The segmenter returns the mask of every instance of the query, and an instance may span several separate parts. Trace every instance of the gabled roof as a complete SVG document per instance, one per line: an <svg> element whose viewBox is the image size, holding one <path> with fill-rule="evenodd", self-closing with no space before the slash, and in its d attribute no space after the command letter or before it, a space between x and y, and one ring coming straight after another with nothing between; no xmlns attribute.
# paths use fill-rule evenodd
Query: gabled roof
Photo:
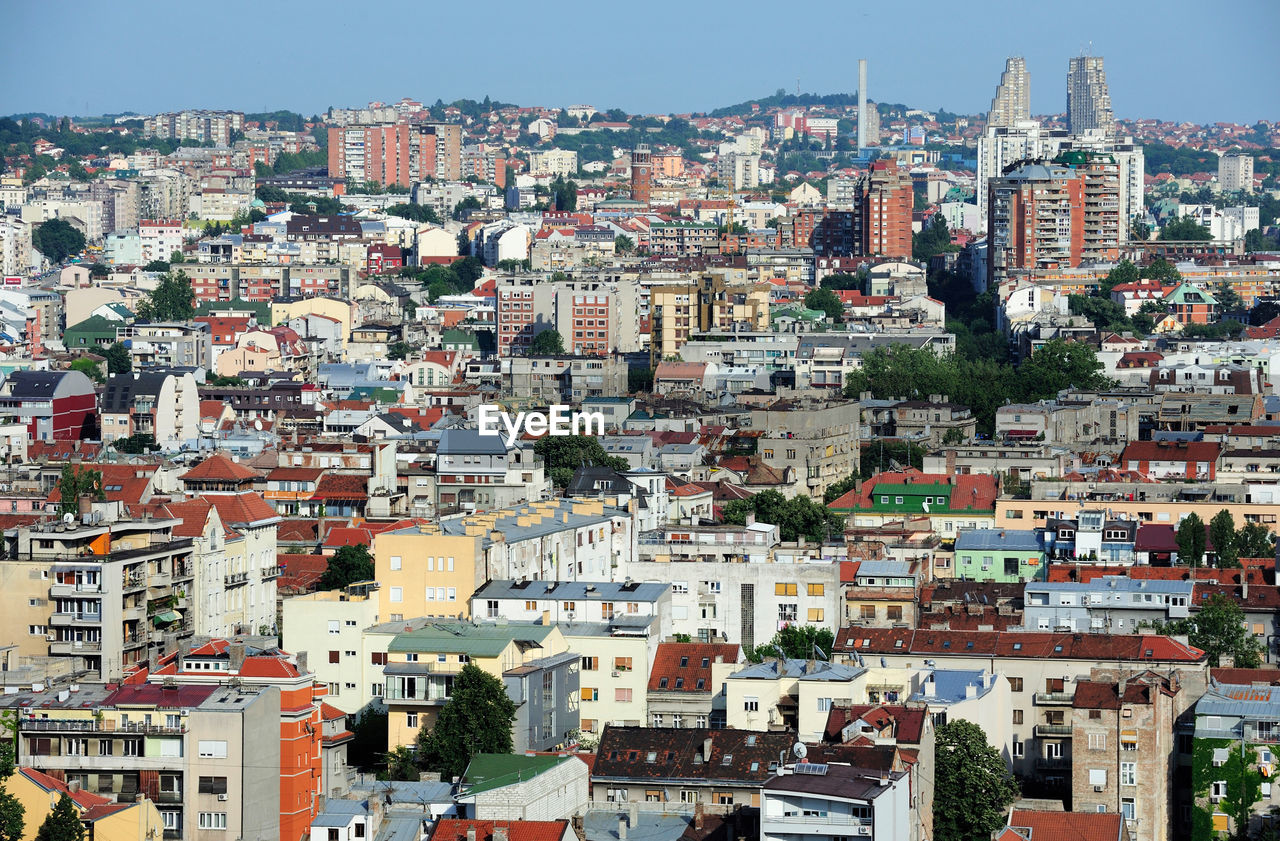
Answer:
<svg viewBox="0 0 1280 841"><path fill-rule="evenodd" d="M209 494L203 498L216 508L222 521L229 526L238 527L251 527L278 523L280 518L277 512L257 492L244 492L232 494Z"/></svg>
<svg viewBox="0 0 1280 841"><path fill-rule="evenodd" d="M1121 841L1125 836L1123 817L1119 812L1081 812L1037 811L1013 809L1010 814L1007 829L1020 832L1028 841Z"/></svg>
<svg viewBox="0 0 1280 841"><path fill-rule="evenodd" d="M607 725L601 737L592 779L648 779L730 781L759 785L775 774L769 766L794 745L794 735L786 732L758 732L730 729L689 729L622 727ZM708 743L711 749L704 755Z"/></svg>
<svg viewBox="0 0 1280 841"><path fill-rule="evenodd" d="M183 482L200 481L220 481L241 483L261 478L262 474L244 465L238 463L220 452L216 452L210 457L199 463L186 473L179 477Z"/></svg>
<svg viewBox="0 0 1280 841"><path fill-rule="evenodd" d="M511 841L559 841L567 835L572 836L568 820L544 821L516 820L510 821L490 821L467 819L443 818L437 821L429 841L469 841L469 831L474 830L475 841L493 841L495 827L500 826L506 830L506 837Z"/></svg>
<svg viewBox="0 0 1280 841"><path fill-rule="evenodd" d="M720 658L723 663L737 663L741 661L741 648L738 644L716 643L686 643L671 642L659 644L650 670L648 691L697 692L714 693L715 689L712 685L712 666Z"/></svg>

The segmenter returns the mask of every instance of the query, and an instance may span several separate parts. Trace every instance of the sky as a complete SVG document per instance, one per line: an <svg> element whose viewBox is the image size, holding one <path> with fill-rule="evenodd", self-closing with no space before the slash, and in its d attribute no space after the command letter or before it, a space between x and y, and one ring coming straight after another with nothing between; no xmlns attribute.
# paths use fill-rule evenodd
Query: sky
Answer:
<svg viewBox="0 0 1280 841"><path fill-rule="evenodd" d="M559 107L579 103L643 114L701 111L769 95L777 90L832 93L856 91L856 59L868 58L870 99L962 113L986 112L1007 56L1024 55L1030 75L1033 114L1064 112L1067 59L1086 50L1104 57L1115 114L1121 118L1147 117L1200 123L1280 120L1280 4L1274 0L1167 0L1075 0L1071 3L917 0L909 4L855 0L778 3L774 0L646 0L642 2L391 0L264 0L206 3L189 0L6 0L4 19L9 35L0 51L0 114L35 112L78 115L216 108L254 112L287 109L309 114L408 97L429 103L467 98Z"/></svg>

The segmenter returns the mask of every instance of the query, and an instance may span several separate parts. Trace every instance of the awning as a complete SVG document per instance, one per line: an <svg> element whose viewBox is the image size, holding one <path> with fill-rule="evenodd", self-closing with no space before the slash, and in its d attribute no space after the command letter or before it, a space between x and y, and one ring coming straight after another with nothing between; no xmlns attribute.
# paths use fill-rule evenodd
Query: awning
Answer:
<svg viewBox="0 0 1280 841"><path fill-rule="evenodd" d="M152 617L153 623L157 625L166 624L181 620L181 615L178 611L172 610L159 613Z"/></svg>
<svg viewBox="0 0 1280 841"><path fill-rule="evenodd" d="M1016 438L1033 438L1040 433L1033 430L1009 430L1004 433L1007 437Z"/></svg>

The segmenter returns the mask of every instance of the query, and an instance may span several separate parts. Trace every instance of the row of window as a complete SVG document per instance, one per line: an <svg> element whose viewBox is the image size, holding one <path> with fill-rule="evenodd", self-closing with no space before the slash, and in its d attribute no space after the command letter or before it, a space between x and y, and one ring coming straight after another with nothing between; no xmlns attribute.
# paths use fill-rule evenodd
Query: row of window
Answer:
<svg viewBox="0 0 1280 841"><path fill-rule="evenodd" d="M429 587L425 589L424 599L427 601L452 602L457 601L457 593L456 588L452 587L446 588L433 588ZM388 589L390 593L389 601L393 603L399 603L403 602L403 588L399 587L392 587Z"/></svg>

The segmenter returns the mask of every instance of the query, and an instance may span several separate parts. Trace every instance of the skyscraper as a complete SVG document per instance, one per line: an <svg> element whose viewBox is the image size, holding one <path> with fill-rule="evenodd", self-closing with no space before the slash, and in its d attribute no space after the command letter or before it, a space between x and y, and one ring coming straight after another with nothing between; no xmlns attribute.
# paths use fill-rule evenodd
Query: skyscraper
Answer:
<svg viewBox="0 0 1280 841"><path fill-rule="evenodd" d="M1070 59L1067 86L1067 111L1069 130L1071 134L1080 134L1090 129L1101 129L1109 133L1114 131L1114 117L1102 57L1080 56Z"/></svg>
<svg viewBox="0 0 1280 841"><path fill-rule="evenodd" d="M1029 93L1030 80L1024 58L1019 57L1008 58L987 117L987 126L1014 126L1018 121L1030 120Z"/></svg>
<svg viewBox="0 0 1280 841"><path fill-rule="evenodd" d="M858 65L858 111L857 134L857 146L859 150L866 148L868 135L867 128L867 61L859 58Z"/></svg>

